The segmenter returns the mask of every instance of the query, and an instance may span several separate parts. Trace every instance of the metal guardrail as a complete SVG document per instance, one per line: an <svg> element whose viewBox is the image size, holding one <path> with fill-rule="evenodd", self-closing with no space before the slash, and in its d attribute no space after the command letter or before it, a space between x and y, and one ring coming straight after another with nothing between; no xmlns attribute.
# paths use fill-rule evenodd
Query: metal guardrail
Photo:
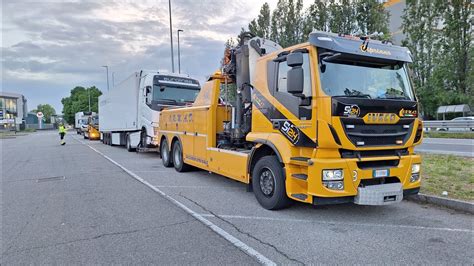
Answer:
<svg viewBox="0 0 474 266"><path fill-rule="evenodd" d="M423 124L424 128L435 129L445 129L454 128L463 129L463 128L467 130L474 129L474 120L469 120L461 121L463 120L458 121L446 120L436 120L434 121L423 121Z"/></svg>

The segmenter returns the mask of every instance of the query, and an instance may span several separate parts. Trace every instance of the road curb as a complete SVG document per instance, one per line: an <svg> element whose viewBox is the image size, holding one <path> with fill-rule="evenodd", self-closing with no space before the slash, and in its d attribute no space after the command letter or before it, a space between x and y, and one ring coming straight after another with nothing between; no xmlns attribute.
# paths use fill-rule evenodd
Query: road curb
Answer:
<svg viewBox="0 0 474 266"><path fill-rule="evenodd" d="M465 212L472 214L474 214L474 204L469 202L458 200L445 198L434 196L423 194L419 194L417 195L413 195L408 197L408 199L416 202L427 203L428 203L460 211Z"/></svg>

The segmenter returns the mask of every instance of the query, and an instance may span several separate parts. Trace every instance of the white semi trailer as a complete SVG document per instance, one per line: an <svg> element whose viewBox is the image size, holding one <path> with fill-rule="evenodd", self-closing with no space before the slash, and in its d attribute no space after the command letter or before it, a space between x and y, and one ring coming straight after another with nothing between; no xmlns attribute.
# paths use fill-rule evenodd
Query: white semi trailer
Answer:
<svg viewBox="0 0 474 266"><path fill-rule="evenodd" d="M164 108L170 107L185 106L191 104L201 89L198 81L187 76L175 74L163 74L158 72L148 71L140 71L134 73L119 84L103 94L99 97L99 130L101 134L101 141L106 144L111 145L125 145L128 151L133 151L137 149L140 151L155 150L158 144L155 138L155 132L159 124L159 113Z"/></svg>

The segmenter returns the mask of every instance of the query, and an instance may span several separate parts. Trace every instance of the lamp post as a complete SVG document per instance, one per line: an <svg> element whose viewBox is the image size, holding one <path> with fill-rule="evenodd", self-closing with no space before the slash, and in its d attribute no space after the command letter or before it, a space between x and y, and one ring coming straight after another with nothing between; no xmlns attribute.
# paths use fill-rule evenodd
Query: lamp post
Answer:
<svg viewBox="0 0 474 266"><path fill-rule="evenodd" d="M178 42L178 73L180 73L180 32L185 32L181 29L179 29L177 30Z"/></svg>
<svg viewBox="0 0 474 266"><path fill-rule="evenodd" d="M89 100L88 98L89 102L89 112L91 112L91 99L90 90L91 88L86 89L88 90L88 96Z"/></svg>
<svg viewBox="0 0 474 266"><path fill-rule="evenodd" d="M174 55L173 42L172 25L171 5L171 0L169 0L169 12L170 28L170 32L171 50L171 55L172 69L172 73L174 73Z"/></svg>
<svg viewBox="0 0 474 266"><path fill-rule="evenodd" d="M108 66L107 65L103 65L105 66L101 66L104 67L106 69L107 81L107 89L109 92L109 81L108 70Z"/></svg>

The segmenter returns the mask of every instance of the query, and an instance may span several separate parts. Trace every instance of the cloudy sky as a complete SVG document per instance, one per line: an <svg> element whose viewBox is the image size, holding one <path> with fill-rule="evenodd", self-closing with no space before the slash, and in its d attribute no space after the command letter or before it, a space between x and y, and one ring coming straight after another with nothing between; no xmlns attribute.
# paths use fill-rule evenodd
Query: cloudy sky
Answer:
<svg viewBox="0 0 474 266"><path fill-rule="evenodd" d="M22 93L27 97L29 111L41 103L51 103L59 113L62 109L61 98L68 96L71 89L76 86L90 86L95 85L102 90L106 90L106 74L103 65L109 65L111 87L113 71L116 84L137 69L157 70L171 72L168 6L168 0L140 1L56 1L52 0L36 1L0 0L2 17L1 30L2 91ZM172 0L174 41L176 50L176 29L183 29L184 33L180 34L182 71L202 81L219 66L225 41L239 33L242 26L246 26L252 18L256 17L264 0ZM275 7L277 0L268 0L271 8ZM178 54L175 50L175 61ZM311 2L307 0L305 6Z"/></svg>

